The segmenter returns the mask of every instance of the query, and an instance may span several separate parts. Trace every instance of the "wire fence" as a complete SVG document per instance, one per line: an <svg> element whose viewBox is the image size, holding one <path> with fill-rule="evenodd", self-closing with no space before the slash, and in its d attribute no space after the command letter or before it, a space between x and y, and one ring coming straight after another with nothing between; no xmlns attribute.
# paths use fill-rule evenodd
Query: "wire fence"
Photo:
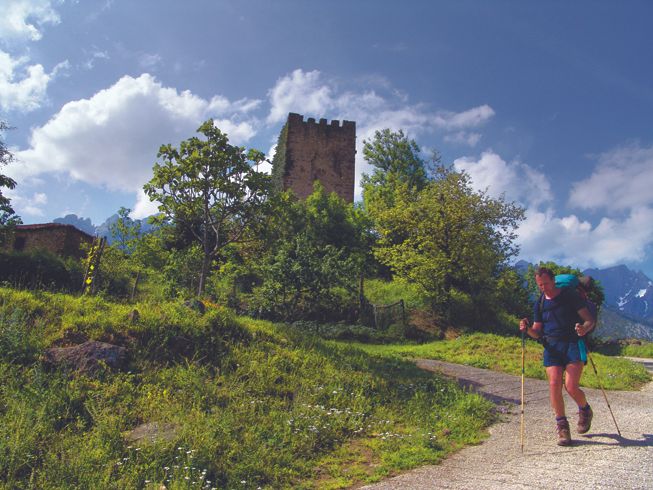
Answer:
<svg viewBox="0 0 653 490"><path fill-rule="evenodd" d="M405 305L403 299L388 305L375 305L366 301L361 306L360 320L362 324L379 330L387 330L391 325L395 324L406 325L406 320Z"/></svg>

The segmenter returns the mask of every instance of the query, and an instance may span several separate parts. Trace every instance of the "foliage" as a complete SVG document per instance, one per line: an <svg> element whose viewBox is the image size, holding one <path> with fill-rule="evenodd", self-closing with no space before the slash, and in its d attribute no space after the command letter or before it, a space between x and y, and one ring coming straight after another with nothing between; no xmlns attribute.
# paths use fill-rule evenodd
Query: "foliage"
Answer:
<svg viewBox="0 0 653 490"><path fill-rule="evenodd" d="M81 287L83 276L82 266L80 262L72 258L64 259L44 250L35 250L27 252L0 252L0 282L4 282L18 288L43 289L54 291L78 291Z"/></svg>
<svg viewBox="0 0 653 490"><path fill-rule="evenodd" d="M391 208L372 210L380 237L375 253L381 262L389 265L397 276L416 284L429 299L434 310L451 321L463 321L469 325L479 323L496 314L497 299L495 295L497 283L509 259L518 252L513 242L515 226L523 217L523 210L517 206L472 189L467 174L443 167L437 167L432 181L421 191L412 195L400 186L395 192L395 204Z"/></svg>
<svg viewBox="0 0 653 490"><path fill-rule="evenodd" d="M262 284L255 289L252 304L254 311L266 317L287 320L310 319L334 320L351 319L358 302L359 279L368 261L369 242L368 225L364 215L358 209L347 203L334 193L327 193L318 181L313 192L305 201L298 200L289 192L278 194L275 198L269 220L266 224L266 235L257 272L262 279Z"/></svg>
<svg viewBox="0 0 653 490"><path fill-rule="evenodd" d="M554 275L563 274L573 274L579 277L583 275L579 268L575 268L570 266L563 266L551 261L547 262L541 262L537 267L529 264L526 276L527 287L533 301L541 295L540 291L535 281L535 270L539 267L544 267L550 269ZM603 288L600 281L594 280L594 285L588 295L589 299L600 308L604 301L605 297Z"/></svg>
<svg viewBox="0 0 653 490"><path fill-rule="evenodd" d="M363 148L364 159L374 168L372 175L363 175L362 182L362 187L383 187L393 181L405 183L408 187L420 190L427 184L427 174L424 162L420 155L421 151L415 140L409 140L401 130L394 132L389 129L384 129L380 131L376 131L373 139L364 141Z"/></svg>
<svg viewBox="0 0 653 490"><path fill-rule="evenodd" d="M93 280L94 285L93 290L98 293L116 297L126 298L130 295L134 281L139 269L138 265L132 260L121 250L114 246L106 245L102 254L100 264Z"/></svg>
<svg viewBox="0 0 653 490"><path fill-rule="evenodd" d="M124 253L129 254L133 253L141 230L141 226L140 222L136 221L129 217L131 210L122 206L118 212L118 219L108 227L113 241L113 244L116 248Z"/></svg>
<svg viewBox="0 0 653 490"><path fill-rule="evenodd" d="M0 247L5 244L14 226L23 222L15 213L8 198L2 194L2 188L14 189L16 185L15 181L9 177L0 173ZM4 141L0 136L0 168L11 163L14 159L13 155L7 148ZM5 131L11 128L5 121L0 120L0 135Z"/></svg>
<svg viewBox="0 0 653 490"><path fill-rule="evenodd" d="M473 333L450 340L437 341L423 344L385 345L355 344L360 348L371 354L392 357L435 359L518 375L521 371L521 339L516 336L503 336L485 333ZM592 352L592 357L596 364L604 388L615 390L637 390L652 378L643 366L624 359L606 356ZM526 343L526 354L525 373L528 377L542 379L546 377L542 364L542 346L529 338ZM599 382L594 372L588 365L583 372L580 385L599 389Z"/></svg>
<svg viewBox="0 0 653 490"><path fill-rule="evenodd" d="M624 346L621 351L622 355L634 357L647 358L653 358L653 342L643 342L643 341L636 344L634 342Z"/></svg>
<svg viewBox="0 0 653 490"><path fill-rule="evenodd" d="M211 307L204 316L177 302L142 303L135 305L141 315L131 323L125 321L132 308L93 297L74 297L61 294L37 293L0 288L0 345L10 345L14 354L0 356L0 484L10 488L189 488L248 488L323 488L334 485L354 486L376 480L398 470L436 462L462 445L479 441L492 417L490 403L439 376L419 371L411 362L370 356L357 349L326 343L303 330L246 319L238 319L224 309ZM94 378L44 370L35 355L45 346L80 336L122 344L130 349L130 372L103 372ZM155 440L128 441L130 431L143 422L158 423L167 433ZM16 339L18 325L30 336Z"/></svg>
<svg viewBox="0 0 653 490"><path fill-rule="evenodd" d="M155 164L153 169L154 177L143 187L150 199L160 202L159 209L172 222L186 227L200 246L203 254L198 286L198 296L202 295L212 262L220 257L221 250L228 244L242 241L248 228L260 215L270 187L270 177L252 168L264 159L264 154L255 150L249 150L229 144L227 136L215 126L213 120L208 120L197 129L205 136L205 140L195 137L182 141L178 149L168 145L162 145L157 156L164 161Z"/></svg>
<svg viewBox="0 0 653 490"><path fill-rule="evenodd" d="M386 305L395 303L400 300L404 301L406 309L411 310L428 308L428 300L420 293L420 289L413 284L405 281L400 278L397 278L391 281L387 281L378 279L367 279L364 284L364 293L367 300L371 303L377 305Z"/></svg>

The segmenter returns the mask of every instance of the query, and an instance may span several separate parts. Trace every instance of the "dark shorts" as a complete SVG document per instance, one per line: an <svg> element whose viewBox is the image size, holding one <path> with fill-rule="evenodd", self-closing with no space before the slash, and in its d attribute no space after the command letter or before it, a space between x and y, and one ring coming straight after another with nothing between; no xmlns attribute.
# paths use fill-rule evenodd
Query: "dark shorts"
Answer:
<svg viewBox="0 0 653 490"><path fill-rule="evenodd" d="M584 344L579 347L579 343L585 341L551 340L547 340L544 344L545 347L544 351L543 362L545 367L554 366L560 366L564 367L568 364L575 362L582 362L586 365L587 359Z"/></svg>

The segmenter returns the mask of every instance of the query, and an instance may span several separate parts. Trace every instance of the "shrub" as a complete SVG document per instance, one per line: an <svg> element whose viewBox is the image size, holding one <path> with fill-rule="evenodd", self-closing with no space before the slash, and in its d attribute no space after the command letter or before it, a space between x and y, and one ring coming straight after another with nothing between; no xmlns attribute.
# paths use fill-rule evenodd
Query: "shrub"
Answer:
<svg viewBox="0 0 653 490"><path fill-rule="evenodd" d="M82 266L80 262L72 258L64 259L44 250L36 250L28 252L14 252L10 253L0 252L0 282L4 282L14 287L34 289L46 289L54 291L63 291L72 292L80 289L83 277Z"/></svg>

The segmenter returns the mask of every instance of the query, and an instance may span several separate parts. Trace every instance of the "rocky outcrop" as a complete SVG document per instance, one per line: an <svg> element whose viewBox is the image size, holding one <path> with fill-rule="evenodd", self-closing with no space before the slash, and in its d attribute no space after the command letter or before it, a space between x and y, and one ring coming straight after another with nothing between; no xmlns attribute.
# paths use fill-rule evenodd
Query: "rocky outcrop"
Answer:
<svg viewBox="0 0 653 490"><path fill-rule="evenodd" d="M68 370L83 374L92 375L96 373L101 369L105 367L114 370L122 370L126 368L127 362L127 349L122 347L102 342L94 341L88 341L81 344L69 347L55 347L46 350L43 357L44 363L51 368Z"/></svg>

